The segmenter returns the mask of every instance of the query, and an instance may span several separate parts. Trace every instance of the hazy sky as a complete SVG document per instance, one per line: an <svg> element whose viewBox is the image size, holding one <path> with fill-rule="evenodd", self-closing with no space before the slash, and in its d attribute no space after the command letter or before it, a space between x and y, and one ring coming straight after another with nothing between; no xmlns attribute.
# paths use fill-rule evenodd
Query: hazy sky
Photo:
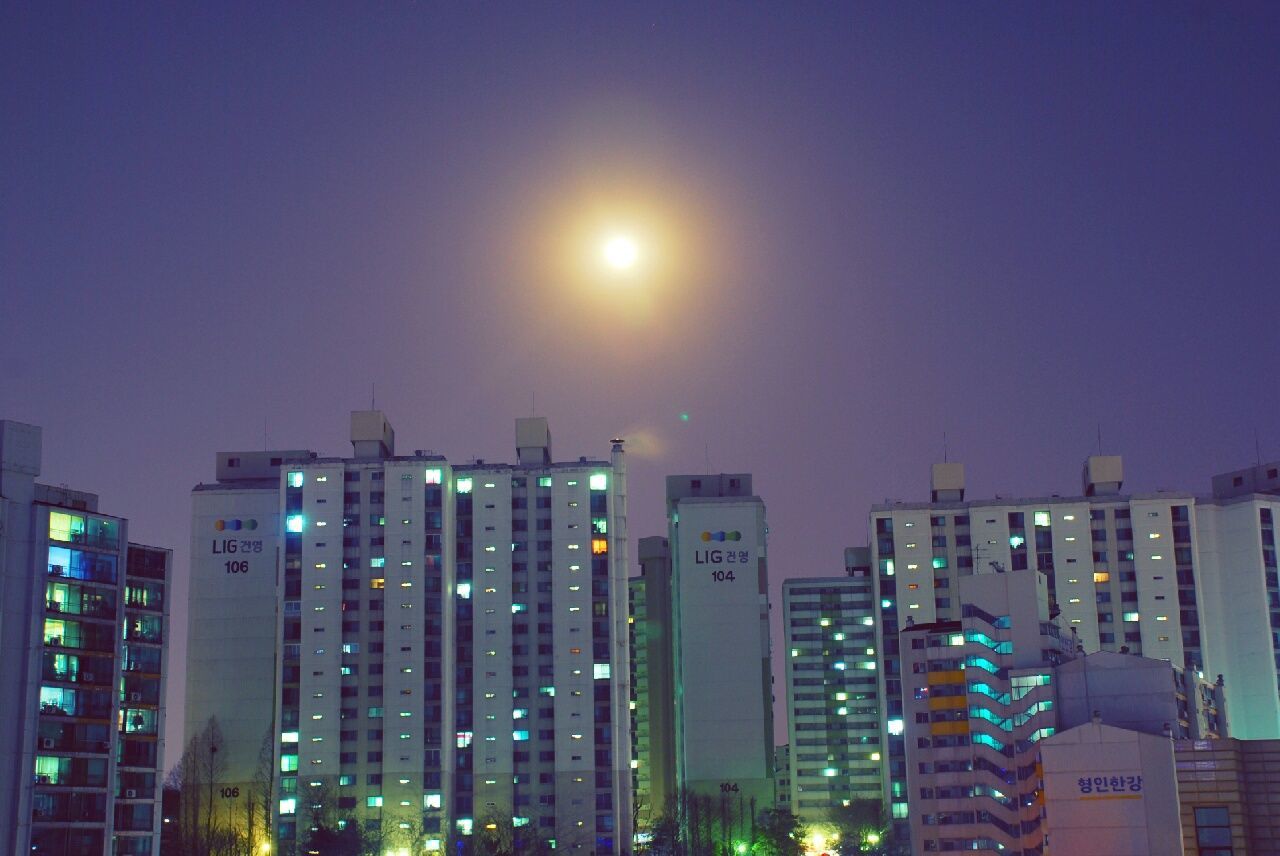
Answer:
<svg viewBox="0 0 1280 856"><path fill-rule="evenodd" d="M0 415L45 426L44 480L100 492L104 511L130 517L133 539L175 548L178 600L185 601L191 486L213 476L214 451L275 446L346 455L348 410L368 407L372 383L404 450L431 448L455 458L511 459L514 416L548 415L559 457L606 456L613 435L630 437L632 536L662 532L662 476L681 471L750 470L769 510L772 581L841 572L843 546L865 543L868 505L888 498L923 499L946 432L952 459L967 463L971 496L1078 491L1080 461L1098 446L1126 456L1127 487L1207 489L1210 473L1253 463L1256 431L1264 457L1279 458L1280 246L1280 6L1237 3L619 4L64 4L15 1L0 6ZM622 282L585 263L610 228L634 229L646 247L641 273ZM186 609L174 608L172 657L182 657ZM174 673L170 724L181 724L181 676Z"/></svg>

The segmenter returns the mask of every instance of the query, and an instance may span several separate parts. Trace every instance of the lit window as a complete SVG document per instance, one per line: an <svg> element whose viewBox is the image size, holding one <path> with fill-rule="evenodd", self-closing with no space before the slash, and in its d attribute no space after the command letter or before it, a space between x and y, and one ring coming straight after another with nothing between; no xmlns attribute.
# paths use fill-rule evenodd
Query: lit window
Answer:
<svg viewBox="0 0 1280 856"><path fill-rule="evenodd" d="M608 549L608 543L607 539L592 539L591 545L592 549L592 553L597 555L607 553Z"/></svg>
<svg viewBox="0 0 1280 856"><path fill-rule="evenodd" d="M383 589L385 585L385 578L372 578L370 581L370 589Z"/></svg>
<svg viewBox="0 0 1280 856"><path fill-rule="evenodd" d="M1160 533L1152 532L1148 534L1148 538L1153 540L1161 537Z"/></svg>
<svg viewBox="0 0 1280 856"><path fill-rule="evenodd" d="M472 744L473 736L473 732L469 731L460 731L456 733L456 744L457 748L467 748Z"/></svg>
<svg viewBox="0 0 1280 856"><path fill-rule="evenodd" d="M1167 616L1159 615L1160 616L1156 616L1156 621L1161 621L1159 622L1167 621L1168 617Z"/></svg>
<svg viewBox="0 0 1280 856"><path fill-rule="evenodd" d="M935 569L942 569L947 568L948 564L946 557L934 557L932 560L932 567Z"/></svg>
<svg viewBox="0 0 1280 856"><path fill-rule="evenodd" d="M1081 603L1080 598L1070 598L1068 603Z"/></svg>
<svg viewBox="0 0 1280 856"><path fill-rule="evenodd" d="M289 488L299 488L303 486L304 480L304 473L300 471L290 471L287 476L287 480Z"/></svg>
<svg viewBox="0 0 1280 856"><path fill-rule="evenodd" d="M548 488L552 487L552 477L548 476L542 476L538 478L537 486L541 488Z"/></svg>
<svg viewBox="0 0 1280 856"><path fill-rule="evenodd" d="M283 732L281 735L281 743L297 743L299 740L299 733L295 730L290 732Z"/></svg>
<svg viewBox="0 0 1280 856"><path fill-rule="evenodd" d="M527 604L523 603L512 603L511 610L513 614L527 612L528 608Z"/></svg>
<svg viewBox="0 0 1280 856"><path fill-rule="evenodd" d="M381 807L383 804L383 798L380 794L366 797L366 807Z"/></svg>
<svg viewBox="0 0 1280 856"><path fill-rule="evenodd" d="M425 484L432 485L438 485L442 483L442 470L439 468L429 468L425 470L424 477Z"/></svg>
<svg viewBox="0 0 1280 856"><path fill-rule="evenodd" d="M1026 542L1025 538L1020 535L1014 535L1009 538L1009 545L1015 549L1022 547Z"/></svg>
<svg viewBox="0 0 1280 856"><path fill-rule="evenodd" d="M298 768L298 754L282 754L280 765L281 772L296 772Z"/></svg>
<svg viewBox="0 0 1280 856"><path fill-rule="evenodd" d="M589 483L589 488L592 490L605 490L607 487L607 474L603 473L595 473L590 476Z"/></svg>
<svg viewBox="0 0 1280 856"><path fill-rule="evenodd" d="M487 482L483 485L485 489L496 488L496 484L492 482Z"/></svg>
<svg viewBox="0 0 1280 856"><path fill-rule="evenodd" d="M286 531L290 533L302 533L305 523L305 517L300 514L286 516Z"/></svg>
<svg viewBox="0 0 1280 856"><path fill-rule="evenodd" d="M381 568L385 567L385 557L373 557L370 561L371 568Z"/></svg>
<svg viewBox="0 0 1280 856"><path fill-rule="evenodd" d="M473 488L473 479L468 477L457 478L456 485L457 493L462 494L471 493Z"/></svg>
<svg viewBox="0 0 1280 856"><path fill-rule="evenodd" d="M456 587L457 595L460 599L468 599L471 597L472 587L470 583L458 583Z"/></svg>
<svg viewBox="0 0 1280 856"><path fill-rule="evenodd" d="M483 549L487 552L496 552L496 546L492 545L488 545Z"/></svg>
<svg viewBox="0 0 1280 856"><path fill-rule="evenodd" d="M527 741L529 738L529 730L514 730L512 734L514 741Z"/></svg>
<svg viewBox="0 0 1280 856"><path fill-rule="evenodd" d="M609 663L595 663L593 669L593 676L595 680L606 680L611 678L611 667Z"/></svg>
<svg viewBox="0 0 1280 856"><path fill-rule="evenodd" d="M1037 527L1047 527L1051 525L1050 513L1047 511L1036 511L1033 516L1034 525Z"/></svg>
<svg viewBox="0 0 1280 856"><path fill-rule="evenodd" d="M1140 614L1137 612L1124 612L1121 619L1126 622L1136 622L1140 621Z"/></svg>
<svg viewBox="0 0 1280 856"><path fill-rule="evenodd" d="M291 797L287 798L281 799L279 803L279 811L281 815L292 815L296 814L297 800Z"/></svg>
<svg viewBox="0 0 1280 856"><path fill-rule="evenodd" d="M1093 579L1095 583L1104 583L1109 582L1110 578L1109 572L1094 572Z"/></svg>
<svg viewBox="0 0 1280 856"><path fill-rule="evenodd" d="M833 777L837 776L839 771L836 768L828 767L822 770L823 777Z"/></svg>
<svg viewBox="0 0 1280 856"><path fill-rule="evenodd" d="M1075 520L1075 516L1071 514L1067 514L1062 517L1066 521L1073 521Z"/></svg>
<svg viewBox="0 0 1280 856"><path fill-rule="evenodd" d="M887 722L887 733L894 736L901 736L904 732L904 721L899 718L897 719L889 719Z"/></svg>
<svg viewBox="0 0 1280 856"><path fill-rule="evenodd" d="M442 808L442 795L439 793L428 793L424 795L424 808L430 809L432 808L437 809Z"/></svg>

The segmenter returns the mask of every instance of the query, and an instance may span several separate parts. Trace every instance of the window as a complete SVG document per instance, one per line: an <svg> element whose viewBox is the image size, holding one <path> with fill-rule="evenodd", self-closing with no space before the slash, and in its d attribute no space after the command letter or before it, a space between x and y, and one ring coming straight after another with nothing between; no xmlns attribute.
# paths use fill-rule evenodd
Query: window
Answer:
<svg viewBox="0 0 1280 856"><path fill-rule="evenodd" d="M1195 807L1194 812L1198 850L1205 856L1231 856L1231 827L1228 809L1224 806L1212 806L1210 807Z"/></svg>

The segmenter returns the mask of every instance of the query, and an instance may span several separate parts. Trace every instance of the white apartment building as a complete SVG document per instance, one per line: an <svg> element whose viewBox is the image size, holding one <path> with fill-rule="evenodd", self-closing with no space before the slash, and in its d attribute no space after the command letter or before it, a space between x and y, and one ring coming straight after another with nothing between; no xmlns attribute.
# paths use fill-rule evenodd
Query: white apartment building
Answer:
<svg viewBox="0 0 1280 856"><path fill-rule="evenodd" d="M35 483L41 467L41 430L35 426L0 420L0 646L7 660L0 672L0 841L2 852L59 856L156 856L159 846L168 604L171 552L128 542L128 520L100 513L96 494Z"/></svg>
<svg viewBox="0 0 1280 856"><path fill-rule="evenodd" d="M210 715L234 721L245 761L261 743L263 685L210 686L216 675L267 667L267 653L238 662L231 641L244 624L270 620L276 635L262 646L276 660L271 681L279 850L288 851L307 838L315 793L330 795L342 824L357 823L388 852L469 851L472 838L490 831L511 835L522 850L542 846L593 854L619 853L630 846L631 795L627 630L625 466L620 440L614 442L612 459L553 463L546 419L517 419L517 463L457 462L426 452L396 456L393 431L381 412L352 413L353 458L328 458L302 452L219 456L274 469L274 486L230 479L194 491L195 528L217 519L256 520L265 537L251 539L249 561L209 553L193 569L192 625L191 654L209 667L188 681L188 722L197 726ZM275 552L275 583L255 579L256 557ZM195 599L209 588L228 594Z"/></svg>
<svg viewBox="0 0 1280 856"><path fill-rule="evenodd" d="M673 475L667 478L667 503L672 577L676 784L690 794L724 800L728 810L749 826L752 800L758 809L775 804L774 756L765 511L763 501L753 494L750 474Z"/></svg>
<svg viewBox="0 0 1280 856"><path fill-rule="evenodd" d="M1276 683L1280 648L1280 587L1277 580L1274 522L1280 514L1280 466L1269 464L1215 478L1213 497L1166 491L1137 495L1122 494L1123 468L1119 456L1092 456L1084 463L1081 495L967 500L963 464L935 464L929 503L897 502L874 506L870 514L871 548L877 583L877 621L884 661L882 674L888 742L887 800L900 833L905 832L905 754L901 735L903 710L897 635L904 626L958 620L957 581L975 574L1036 569L1046 574L1050 608L1084 651L1122 651L1168 661L1213 679L1221 674L1234 737L1265 738L1280 736L1280 684Z"/></svg>
<svg viewBox="0 0 1280 856"><path fill-rule="evenodd" d="M831 820L832 810L849 806L853 800L881 800L883 788L885 747L882 732L874 600L877 591L867 548L850 548L845 551L846 577L791 578L783 582L783 611L786 652L785 668L790 768L786 804L795 815L812 824Z"/></svg>

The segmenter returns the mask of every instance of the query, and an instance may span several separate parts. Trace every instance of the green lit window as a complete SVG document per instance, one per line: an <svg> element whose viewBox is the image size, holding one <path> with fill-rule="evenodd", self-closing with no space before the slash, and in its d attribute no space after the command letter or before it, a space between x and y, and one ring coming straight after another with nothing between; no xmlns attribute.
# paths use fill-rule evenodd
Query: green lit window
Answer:
<svg viewBox="0 0 1280 856"><path fill-rule="evenodd" d="M946 557L934 557L932 560L932 567L935 569L944 569L948 567L948 561Z"/></svg>
<svg viewBox="0 0 1280 856"><path fill-rule="evenodd" d="M300 471L289 471L287 478L288 487L293 488L301 488L304 483L304 473Z"/></svg>
<svg viewBox="0 0 1280 856"><path fill-rule="evenodd" d="M286 516L286 531L290 533L302 533L305 523L305 517L300 514Z"/></svg>
<svg viewBox="0 0 1280 856"><path fill-rule="evenodd" d="M468 477L463 477L456 480L456 489L458 494L467 494L472 492L473 488L473 479Z"/></svg>
<svg viewBox="0 0 1280 856"><path fill-rule="evenodd" d="M282 815L292 815L296 814L297 802L296 798L291 797L282 799L279 802L279 813Z"/></svg>
<svg viewBox="0 0 1280 856"><path fill-rule="evenodd" d="M51 511L49 518L49 539L65 542L83 543L85 530L85 520L83 516L69 514L58 511Z"/></svg>
<svg viewBox="0 0 1280 856"><path fill-rule="evenodd" d="M298 754L282 754L280 765L281 772L296 772L298 769Z"/></svg>
<svg viewBox="0 0 1280 856"><path fill-rule="evenodd" d="M373 719L379 719L383 717L383 708L379 706L374 707L368 707L367 714L368 718Z"/></svg>
<svg viewBox="0 0 1280 856"><path fill-rule="evenodd" d="M539 695L545 695L550 697L554 697L556 693L554 686L543 686L545 687L540 687L538 691Z"/></svg>
<svg viewBox="0 0 1280 856"><path fill-rule="evenodd" d="M590 476L589 483L590 490L605 490L607 487L608 478L606 473L595 473Z"/></svg>
<svg viewBox="0 0 1280 856"><path fill-rule="evenodd" d="M1136 622L1140 621L1140 614L1137 612L1124 612L1121 619L1126 622Z"/></svg>
<svg viewBox="0 0 1280 856"><path fill-rule="evenodd" d="M1047 527L1051 526L1051 521L1050 512L1046 511L1036 511L1033 515L1034 526L1039 527Z"/></svg>
<svg viewBox="0 0 1280 856"><path fill-rule="evenodd" d="M593 666L593 675L595 680L606 680L611 678L611 667L609 663L595 663Z"/></svg>
<svg viewBox="0 0 1280 856"><path fill-rule="evenodd" d="M458 597L462 599L471 599L472 587L470 583L458 583L456 589Z"/></svg>
<svg viewBox="0 0 1280 856"><path fill-rule="evenodd" d="M425 470L424 479L425 484L432 485L438 485L442 484L442 470L439 468L429 468Z"/></svg>
<svg viewBox="0 0 1280 856"><path fill-rule="evenodd" d="M607 522L606 518L600 517L594 517L592 520L592 530L594 534L607 534Z"/></svg>
<svg viewBox="0 0 1280 856"><path fill-rule="evenodd" d="M373 557L370 561L370 568L381 568L385 567L385 557Z"/></svg>
<svg viewBox="0 0 1280 856"><path fill-rule="evenodd" d="M1009 538L1010 547L1017 549L1025 545L1026 541L1025 537L1018 535L1014 535Z"/></svg>
<svg viewBox="0 0 1280 856"><path fill-rule="evenodd" d="M513 730L513 740L518 742L521 741L527 741L529 738L529 730Z"/></svg>
<svg viewBox="0 0 1280 856"><path fill-rule="evenodd" d="M540 488L548 488L552 487L552 477L548 476L542 476L538 478L537 485Z"/></svg>
<svg viewBox="0 0 1280 856"><path fill-rule="evenodd" d="M380 795L372 795L366 797L366 807L382 807L383 803L383 797Z"/></svg>
<svg viewBox="0 0 1280 856"><path fill-rule="evenodd" d="M513 614L527 612L528 610L528 605L524 603L512 603L511 610Z"/></svg>

